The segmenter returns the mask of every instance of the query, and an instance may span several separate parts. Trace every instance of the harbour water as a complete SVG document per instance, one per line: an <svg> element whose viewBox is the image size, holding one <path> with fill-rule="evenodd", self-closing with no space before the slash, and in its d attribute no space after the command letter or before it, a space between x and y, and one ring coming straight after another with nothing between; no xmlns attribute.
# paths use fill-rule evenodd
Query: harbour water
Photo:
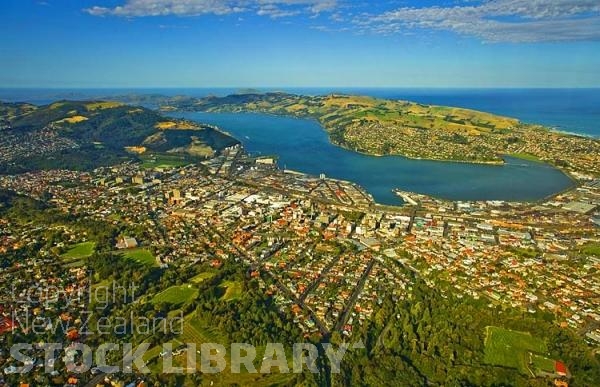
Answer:
<svg viewBox="0 0 600 387"><path fill-rule="evenodd" d="M377 202L384 204L398 204L402 201L391 191L395 188L432 195L438 197L457 200L497 200L534 201L572 186L572 180L560 171L548 165L506 157L506 164L501 166L417 160L396 156L375 157L361 154L341 148L330 143L326 133L316 121L262 114L236 113L185 113L173 114L176 116L215 125L228 132L243 143L247 151L254 154L278 154L280 167L316 175L323 173L331 177L356 182L372 194Z"/></svg>
<svg viewBox="0 0 600 387"><path fill-rule="evenodd" d="M260 154L278 154L280 166L316 175L323 173L329 176L357 182L369 191L379 203L397 204L401 201L391 191L396 188L457 200L507 200L528 201L537 200L570 187L572 182L565 174L548 165L506 157L506 165L495 166L415 160L395 156L373 157L345 150L329 143L327 135L316 121L256 114L221 114L185 113L185 117L218 126L229 132L243 143L248 151ZM279 88L280 91L312 95L335 93L367 95L380 98L409 100L421 103L469 108L517 118L524 122L542 124L563 131L600 138L600 89L473 89L331 88ZM186 95L197 97L209 95L227 95L239 91L233 88L211 88L147 89L0 89L0 101L24 101L39 104L49 103L58 99L95 99L134 93L141 94Z"/></svg>

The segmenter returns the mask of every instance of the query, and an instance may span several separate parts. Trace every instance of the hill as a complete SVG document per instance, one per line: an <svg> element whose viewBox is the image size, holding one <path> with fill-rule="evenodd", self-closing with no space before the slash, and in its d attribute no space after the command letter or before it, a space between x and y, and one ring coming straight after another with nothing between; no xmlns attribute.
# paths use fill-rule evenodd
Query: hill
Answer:
<svg viewBox="0 0 600 387"><path fill-rule="evenodd" d="M224 97L208 97L198 100L191 108L188 100L181 108L213 112L258 112L316 119L323 125L333 143L357 151L375 155L395 154L411 158L417 158L478 163L502 163L505 154L521 158L532 158L548 162L568 171L600 175L600 140L554 132L538 125L524 124L515 119L467 109L421 104L406 101L377 99L372 97L341 95L306 96L282 93L251 94L232 95Z"/></svg>
<svg viewBox="0 0 600 387"><path fill-rule="evenodd" d="M120 102L106 101L61 101L39 107L28 104L14 104L0 103L0 127L2 134L0 141L0 173L15 173L41 169L62 168L85 170L129 160L136 160L140 154L180 153L191 160L212 155L225 147L237 144L236 140L212 127L181 120L169 119L154 111L141 107L131 106Z"/></svg>

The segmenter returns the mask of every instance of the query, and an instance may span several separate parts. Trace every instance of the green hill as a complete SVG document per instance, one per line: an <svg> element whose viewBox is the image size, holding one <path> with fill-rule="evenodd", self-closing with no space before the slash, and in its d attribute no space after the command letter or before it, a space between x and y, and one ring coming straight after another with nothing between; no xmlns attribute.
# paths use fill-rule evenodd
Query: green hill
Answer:
<svg viewBox="0 0 600 387"><path fill-rule="evenodd" d="M0 139L0 173L17 173L32 170L60 168L87 170L128 160L136 160L140 154L181 153L191 161L214 154L225 147L237 144L236 140L212 127L181 120L168 119L155 111L118 102L106 101L60 101L39 107L29 104L0 103L0 125L3 135Z"/></svg>
<svg viewBox="0 0 600 387"><path fill-rule="evenodd" d="M256 112L316 119L321 123L333 143L352 150L374 155L396 154L411 158L478 163L502 163L505 155L527 155L531 158L555 165L566 171L580 172L600 176L600 140L551 131L539 125L524 124L515 119L467 109L423 104L399 100L388 100L362 96L339 95L307 96L284 93L251 93L199 99L191 108L188 100L180 109L216 112ZM170 100L170 110L175 102Z"/></svg>

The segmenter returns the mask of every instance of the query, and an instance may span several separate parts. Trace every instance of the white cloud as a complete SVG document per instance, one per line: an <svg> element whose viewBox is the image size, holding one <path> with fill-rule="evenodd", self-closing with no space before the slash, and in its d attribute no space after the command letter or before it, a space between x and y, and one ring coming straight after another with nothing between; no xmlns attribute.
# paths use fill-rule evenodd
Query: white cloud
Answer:
<svg viewBox="0 0 600 387"><path fill-rule="evenodd" d="M95 6L84 10L90 14L97 16L110 16L133 17L158 16L172 15L179 16L195 16L207 14L221 15L244 12L253 11L260 15L270 16L274 18L295 15L303 12L314 14L327 11L332 11L336 8L337 0L125 0L124 4L112 8L100 6Z"/></svg>
<svg viewBox="0 0 600 387"><path fill-rule="evenodd" d="M272 18L280 18L303 14L315 17L324 12L328 12L331 25L312 27L332 31L353 31L358 34L370 33L387 34L412 34L421 30L442 30L475 37L487 42L530 42L600 40L600 0L455 0L454 6L403 7L380 13L353 14L347 9L361 6L348 0L121 0L122 4L114 7L95 6L86 10L89 14L100 16L140 17L169 15L182 16L194 16L208 14L222 15L238 13L251 13ZM367 3L360 3L365 8Z"/></svg>
<svg viewBox="0 0 600 387"><path fill-rule="evenodd" d="M401 8L378 15L364 14L354 19L355 26L364 31L387 34L402 33L416 29L446 30L477 37L489 42L531 42L554 41L600 40L600 0L488 0L475 3L469 2L462 6L443 7Z"/></svg>

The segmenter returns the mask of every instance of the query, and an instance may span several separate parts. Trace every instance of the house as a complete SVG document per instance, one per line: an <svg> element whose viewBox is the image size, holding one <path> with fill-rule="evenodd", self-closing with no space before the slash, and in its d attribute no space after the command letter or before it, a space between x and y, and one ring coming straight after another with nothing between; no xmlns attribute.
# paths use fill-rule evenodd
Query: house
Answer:
<svg viewBox="0 0 600 387"><path fill-rule="evenodd" d="M117 250L118 249L132 249L138 247L138 243L136 239L132 237L121 237L116 245Z"/></svg>
<svg viewBox="0 0 600 387"><path fill-rule="evenodd" d="M563 210L564 209L568 211L575 212L582 214L587 214L591 213L596 209L596 205L588 203L583 202L579 202L573 201L563 206Z"/></svg>
<svg viewBox="0 0 600 387"><path fill-rule="evenodd" d="M15 323L11 320L7 318L0 316L0 335L14 331L16 327Z"/></svg>
<svg viewBox="0 0 600 387"><path fill-rule="evenodd" d="M363 245L370 249L377 251L381 248L381 244L380 241L375 238L369 237L365 238L361 238L360 241Z"/></svg>
<svg viewBox="0 0 600 387"><path fill-rule="evenodd" d="M563 363L559 361L555 361L555 371L557 375L562 376L566 376L568 375L568 371L566 365Z"/></svg>

